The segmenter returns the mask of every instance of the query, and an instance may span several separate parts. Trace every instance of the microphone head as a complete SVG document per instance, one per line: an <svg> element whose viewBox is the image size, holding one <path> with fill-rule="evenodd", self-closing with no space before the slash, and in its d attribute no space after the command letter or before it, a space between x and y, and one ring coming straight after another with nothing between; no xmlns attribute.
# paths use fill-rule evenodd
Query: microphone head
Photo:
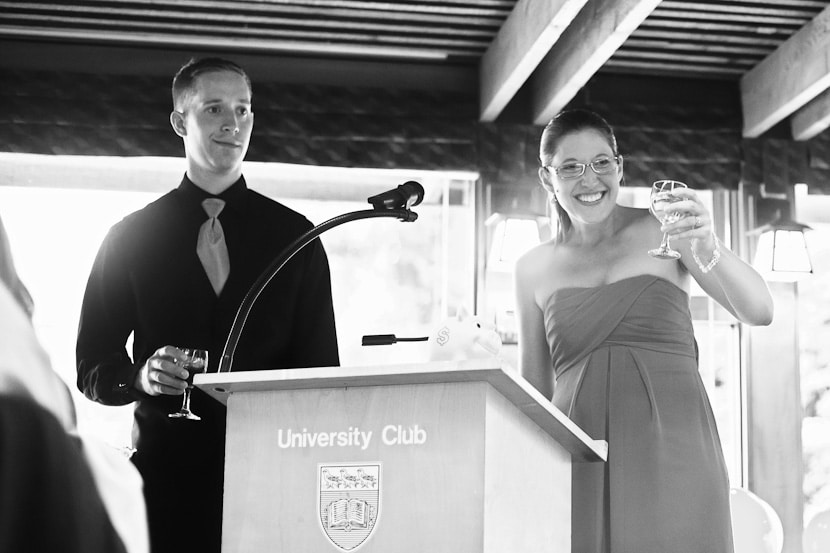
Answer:
<svg viewBox="0 0 830 553"><path fill-rule="evenodd" d="M420 204L424 198L424 189L422 185L414 181L407 181L393 189L368 198L368 202L372 204L375 209L408 209L412 206Z"/></svg>
<svg viewBox="0 0 830 553"><path fill-rule="evenodd" d="M425 192L423 186L419 183L415 181L408 181L399 186L403 191L405 196L410 199L406 204L410 207L419 205L423 201Z"/></svg>

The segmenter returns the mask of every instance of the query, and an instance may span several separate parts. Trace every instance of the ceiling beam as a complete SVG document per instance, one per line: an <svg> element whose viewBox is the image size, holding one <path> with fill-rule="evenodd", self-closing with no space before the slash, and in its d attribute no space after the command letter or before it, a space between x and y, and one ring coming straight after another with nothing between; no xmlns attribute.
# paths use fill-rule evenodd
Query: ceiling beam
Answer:
<svg viewBox="0 0 830 553"><path fill-rule="evenodd" d="M200 48L198 44L167 45L155 43L152 48L105 43L95 44L55 43L48 41L37 42L28 37L22 41L0 37L0 68L21 71L33 71L91 73L106 75L140 75L169 78L182 64L192 57L228 57L243 66L256 83L277 82L339 87L398 88L415 90L446 91L468 95L476 93L478 82L478 72L475 66L457 66L431 63L427 60L414 60L391 63L384 59L369 59L364 61L331 57L299 57L275 51L254 52L224 48L218 40L212 40L213 48Z"/></svg>
<svg viewBox="0 0 830 553"><path fill-rule="evenodd" d="M830 90L827 90L812 100L804 107L794 114L791 121L791 129L794 140L803 141L811 139L822 132L830 126Z"/></svg>
<svg viewBox="0 0 830 553"><path fill-rule="evenodd" d="M744 123L743 136L747 138L756 138L809 102L830 86L830 6L821 12L762 61L742 77L740 82Z"/></svg>
<svg viewBox="0 0 830 553"><path fill-rule="evenodd" d="M661 1L659 0L592 0L584 8L547 55L531 78L534 124L545 124L574 98L578 92L598 70L639 26Z"/></svg>
<svg viewBox="0 0 830 553"><path fill-rule="evenodd" d="M486 122L494 121L525 82L563 32L571 23L587 0L519 0L485 53L480 63L480 120Z"/></svg>

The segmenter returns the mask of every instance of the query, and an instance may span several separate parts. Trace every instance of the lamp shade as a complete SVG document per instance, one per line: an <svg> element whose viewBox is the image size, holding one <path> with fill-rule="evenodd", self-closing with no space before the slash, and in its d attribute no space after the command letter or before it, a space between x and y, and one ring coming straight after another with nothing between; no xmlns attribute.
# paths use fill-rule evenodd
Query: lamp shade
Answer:
<svg viewBox="0 0 830 553"><path fill-rule="evenodd" d="M812 266L806 241L805 231L812 229L808 226L785 218L780 218L773 222L756 229L749 234L759 235L754 263L755 268L770 280L793 281L807 274L812 273Z"/></svg>
<svg viewBox="0 0 830 553"><path fill-rule="evenodd" d="M513 266L518 258L529 249L539 244L542 238L540 217L532 215L495 213L489 217L485 224L491 230L491 241L487 261L488 269L512 270Z"/></svg>

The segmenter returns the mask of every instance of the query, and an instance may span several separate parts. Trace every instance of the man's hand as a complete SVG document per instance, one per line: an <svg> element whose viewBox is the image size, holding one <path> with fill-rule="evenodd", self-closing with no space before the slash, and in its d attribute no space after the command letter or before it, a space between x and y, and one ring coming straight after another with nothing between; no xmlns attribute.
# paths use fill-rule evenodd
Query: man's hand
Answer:
<svg viewBox="0 0 830 553"><path fill-rule="evenodd" d="M185 353L173 346L164 346L156 351L145 363L137 373L134 384L135 388L149 395L155 396L162 395L182 395L187 385L185 380L188 376L188 371L183 368L182 364L186 359Z"/></svg>

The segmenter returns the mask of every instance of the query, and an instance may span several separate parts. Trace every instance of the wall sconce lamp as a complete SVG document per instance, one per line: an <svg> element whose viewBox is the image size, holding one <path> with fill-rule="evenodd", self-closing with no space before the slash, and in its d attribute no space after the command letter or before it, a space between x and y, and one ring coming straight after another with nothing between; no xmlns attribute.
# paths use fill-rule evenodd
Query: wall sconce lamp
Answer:
<svg viewBox="0 0 830 553"><path fill-rule="evenodd" d="M755 258L753 266L769 280L778 281L794 281L813 272L805 235L805 231L812 230L809 226L793 220L790 214L791 205L788 200L784 208L775 210L776 217L770 222L748 232L749 235L758 237ZM765 197L763 188L761 198Z"/></svg>
<svg viewBox="0 0 830 553"><path fill-rule="evenodd" d="M485 227L490 230L491 238L487 259L487 269L492 270L512 271L516 260L523 254L546 238L548 219L534 214L517 212L507 213L496 212L489 216L485 222Z"/></svg>
<svg viewBox="0 0 830 553"><path fill-rule="evenodd" d="M529 212L530 211L511 210L503 212L495 212L486 219L484 224L489 240L485 262L486 274L483 302L496 327L503 344L516 344L518 339L517 323L515 317L512 275L518 258L532 248L550 237L549 218Z"/></svg>

